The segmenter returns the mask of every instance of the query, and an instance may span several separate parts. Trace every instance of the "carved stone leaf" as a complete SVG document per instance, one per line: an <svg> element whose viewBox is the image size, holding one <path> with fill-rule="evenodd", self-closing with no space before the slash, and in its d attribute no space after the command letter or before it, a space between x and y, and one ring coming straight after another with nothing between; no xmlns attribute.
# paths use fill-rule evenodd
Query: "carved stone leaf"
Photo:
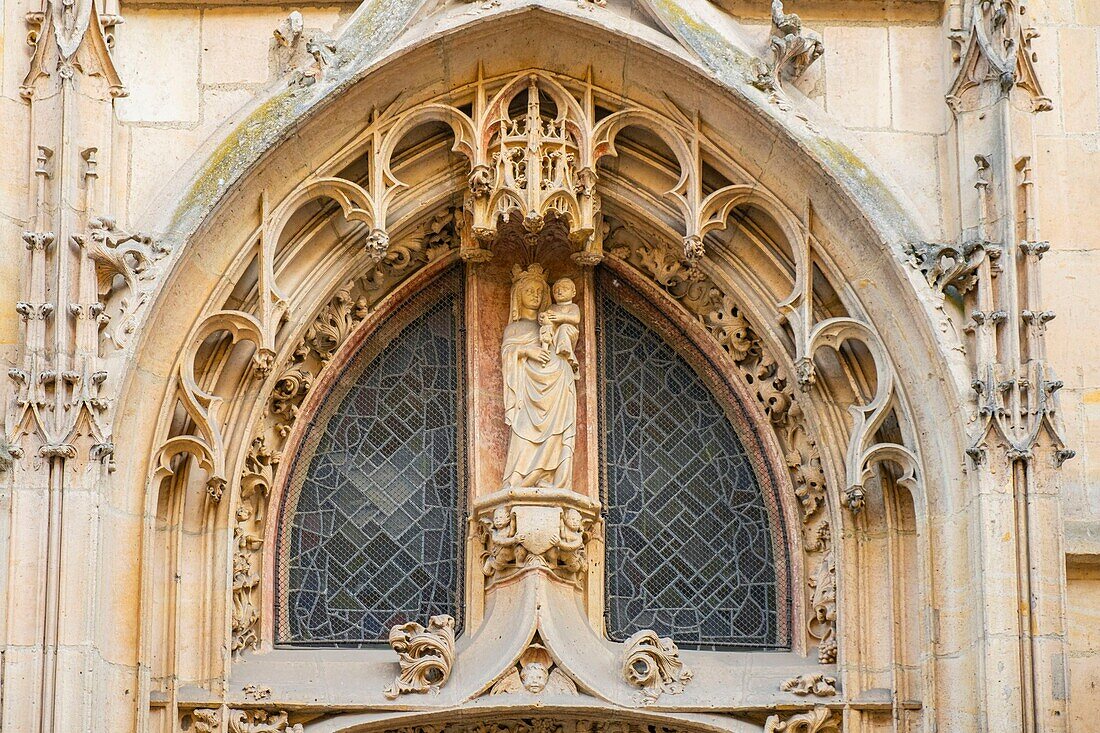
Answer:
<svg viewBox="0 0 1100 733"><path fill-rule="evenodd" d="M389 699L395 699L403 693L422 693L439 690L449 679L455 658L455 620L452 616L440 615L431 618L427 629L415 622L395 626L391 629L389 643L398 655L400 671L393 683L382 692Z"/></svg>
<svg viewBox="0 0 1100 733"><path fill-rule="evenodd" d="M840 721L829 708L818 706L807 712L794 715L783 721L779 715L772 715L765 721L764 733L840 733Z"/></svg>
<svg viewBox="0 0 1100 733"><path fill-rule="evenodd" d="M682 661L679 656L679 651L672 639L659 637L653 630L643 630L634 634L625 644L625 651L623 663L623 674L628 683L641 689L639 700L644 706L653 703L663 694L681 694L685 686L693 677L693 673Z"/></svg>

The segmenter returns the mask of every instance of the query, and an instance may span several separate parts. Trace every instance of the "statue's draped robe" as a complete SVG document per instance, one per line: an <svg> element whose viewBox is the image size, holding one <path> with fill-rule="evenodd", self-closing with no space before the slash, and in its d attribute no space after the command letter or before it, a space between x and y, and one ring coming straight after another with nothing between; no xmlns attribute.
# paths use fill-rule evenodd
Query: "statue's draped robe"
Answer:
<svg viewBox="0 0 1100 733"><path fill-rule="evenodd" d="M518 320L510 323L505 330L501 351L504 392L505 419L511 431L504 477L505 486L572 488L572 470L576 431L576 374L570 361L561 353L564 349L552 348L549 362L544 366L536 360L528 359L519 352L526 347L540 348L539 325L533 320Z"/></svg>

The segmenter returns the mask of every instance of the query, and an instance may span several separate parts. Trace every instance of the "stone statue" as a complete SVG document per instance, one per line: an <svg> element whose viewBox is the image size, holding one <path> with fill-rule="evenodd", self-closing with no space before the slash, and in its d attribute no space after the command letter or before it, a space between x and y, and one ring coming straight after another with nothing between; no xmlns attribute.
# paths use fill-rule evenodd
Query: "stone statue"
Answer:
<svg viewBox="0 0 1100 733"><path fill-rule="evenodd" d="M575 574L582 572L586 564L585 544L586 536L583 516L575 508L569 507L562 512L561 527L557 543L547 554L547 561L554 567L561 567L566 573Z"/></svg>
<svg viewBox="0 0 1100 733"><path fill-rule="evenodd" d="M486 530L488 534L488 550L483 563L483 572L488 576L513 565L522 566L525 562L528 554L522 543L522 537L517 537L515 533L515 520L508 507L500 506L494 510L490 524Z"/></svg>
<svg viewBox="0 0 1100 733"><path fill-rule="evenodd" d="M579 334L580 310L572 301L576 292L573 282L565 277L555 283L553 304L544 266L534 263L529 268L513 267L509 323L504 332L501 354L504 391L505 420L511 431L503 480L504 488L526 487L572 489L577 407L576 384L579 370L574 348Z"/></svg>
<svg viewBox="0 0 1100 733"><path fill-rule="evenodd" d="M525 691L535 695L542 693L572 695L578 694L576 683L559 668L555 664L549 651L542 645L536 642L531 644L521 655L517 664L510 669L507 674L494 685L490 692L491 696Z"/></svg>

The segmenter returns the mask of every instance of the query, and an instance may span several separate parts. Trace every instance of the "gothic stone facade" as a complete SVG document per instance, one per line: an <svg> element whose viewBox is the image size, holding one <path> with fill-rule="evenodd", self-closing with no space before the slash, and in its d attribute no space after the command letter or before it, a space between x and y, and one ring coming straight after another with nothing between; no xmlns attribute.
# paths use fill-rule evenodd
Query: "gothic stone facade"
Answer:
<svg viewBox="0 0 1100 733"><path fill-rule="evenodd" d="M594 733L598 731L1094 731L1100 714L1100 345L1100 228L1092 221L1100 191L1100 5L1092 0L573 0L370 0L291 7L203 0L8 0L1 33L0 346L6 366L0 457L0 728L6 731L303 732L340 731ZM288 646L283 516L301 499L295 459L317 449L309 433L358 362L420 301L455 294L457 485L455 608L394 625L380 646ZM619 303L677 351L696 355L697 374L749 455L771 543L756 547L771 573L766 649L716 649L646 627L616 640L609 610L614 574L606 399L621 377L606 371L607 318L602 302Z"/></svg>

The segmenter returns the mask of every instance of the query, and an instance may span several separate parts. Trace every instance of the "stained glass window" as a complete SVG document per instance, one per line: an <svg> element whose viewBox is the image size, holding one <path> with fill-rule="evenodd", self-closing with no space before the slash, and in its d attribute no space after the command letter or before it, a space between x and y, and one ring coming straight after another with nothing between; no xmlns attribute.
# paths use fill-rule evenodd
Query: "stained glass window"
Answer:
<svg viewBox="0 0 1100 733"><path fill-rule="evenodd" d="M769 515L750 457L718 400L683 354L690 346L674 349L665 339L630 311L605 278L599 293L599 329L606 535L606 619L609 636L620 642L639 629L651 628L684 646L698 648L773 648L785 644L779 626L776 568Z"/></svg>
<svg viewBox="0 0 1100 733"><path fill-rule="evenodd" d="M461 626L463 497L460 429L463 363L461 279L453 277L433 285L405 305L369 336L308 428L291 479L280 534L279 596L283 601L277 624L277 642L294 645L354 645L384 641L392 625L444 613L453 615Z"/></svg>

